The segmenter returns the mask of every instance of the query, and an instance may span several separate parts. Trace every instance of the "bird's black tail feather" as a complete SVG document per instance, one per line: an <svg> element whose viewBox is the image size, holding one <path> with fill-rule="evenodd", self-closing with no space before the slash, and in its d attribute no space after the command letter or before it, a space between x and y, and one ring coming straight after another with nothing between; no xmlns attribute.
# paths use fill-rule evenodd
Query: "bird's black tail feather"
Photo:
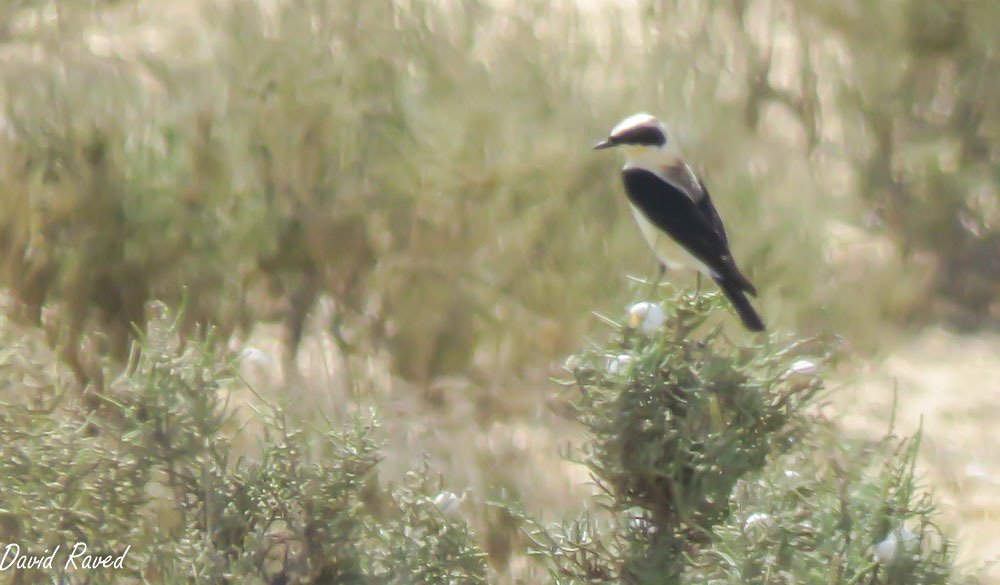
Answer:
<svg viewBox="0 0 1000 585"><path fill-rule="evenodd" d="M719 278L714 278L715 281L726 296L730 300L740 317L744 325L748 330L757 332L765 330L765 326L761 318L749 301L744 291L744 287L739 283Z"/></svg>

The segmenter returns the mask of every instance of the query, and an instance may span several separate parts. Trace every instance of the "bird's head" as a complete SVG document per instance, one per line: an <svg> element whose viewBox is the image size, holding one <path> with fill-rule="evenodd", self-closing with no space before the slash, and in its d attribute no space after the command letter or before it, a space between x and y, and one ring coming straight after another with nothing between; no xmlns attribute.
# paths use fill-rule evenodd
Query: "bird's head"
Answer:
<svg viewBox="0 0 1000 585"><path fill-rule="evenodd" d="M663 124L655 117L646 113L639 113L628 117L617 124L611 131L606 139L596 144L592 149L597 150L617 147L621 147L629 160L639 160L649 158L660 158L664 156L672 145L669 141L667 131Z"/></svg>

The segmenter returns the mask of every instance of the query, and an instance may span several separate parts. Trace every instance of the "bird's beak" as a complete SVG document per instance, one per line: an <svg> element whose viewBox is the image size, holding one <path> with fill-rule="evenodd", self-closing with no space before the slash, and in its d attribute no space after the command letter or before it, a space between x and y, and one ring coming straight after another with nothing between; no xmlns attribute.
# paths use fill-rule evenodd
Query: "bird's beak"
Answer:
<svg viewBox="0 0 1000 585"><path fill-rule="evenodd" d="M602 141L593 146L593 150L598 150L610 148L616 146L609 138Z"/></svg>

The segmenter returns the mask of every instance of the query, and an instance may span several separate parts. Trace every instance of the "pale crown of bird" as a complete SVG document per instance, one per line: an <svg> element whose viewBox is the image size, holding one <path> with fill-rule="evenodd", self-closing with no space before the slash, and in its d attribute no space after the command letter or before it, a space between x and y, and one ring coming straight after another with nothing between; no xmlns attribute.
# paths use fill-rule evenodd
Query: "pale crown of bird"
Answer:
<svg viewBox="0 0 1000 585"><path fill-rule="evenodd" d="M667 133L665 128L659 120L654 116L648 113L641 112L632 115L619 122L611 131L609 137L615 137L621 135L631 130L648 127L657 129L663 134L663 142L666 142Z"/></svg>

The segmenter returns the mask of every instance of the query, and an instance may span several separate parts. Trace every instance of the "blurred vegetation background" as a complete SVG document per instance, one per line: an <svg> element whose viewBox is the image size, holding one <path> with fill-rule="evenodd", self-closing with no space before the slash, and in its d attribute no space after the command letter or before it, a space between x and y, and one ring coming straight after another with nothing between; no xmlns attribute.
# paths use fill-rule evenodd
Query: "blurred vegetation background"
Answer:
<svg viewBox="0 0 1000 585"><path fill-rule="evenodd" d="M477 365L490 374L529 369L568 351L588 324L587 311L622 299L622 273L650 270L622 200L613 163L586 148L628 112L650 110L664 118L707 178L746 268L763 290L762 311L775 326L810 332L834 330L863 345L877 344L886 328L947 319L968 326L996 325L998 315L997 62L995 3L911 1L830 5L824 2L639 3L627 9L613 5L321 1L177 5L168 11L138 2L21 2L6 5L2 41L2 280L23 320L52 328L82 378L88 378L78 345L101 330L100 344L121 358L150 298L175 304L186 294L188 319L246 336L257 322L285 320L290 353L296 351L306 317L322 296L333 301L331 324L343 348L372 347L389 352L395 373L421 383Z"/></svg>
<svg viewBox="0 0 1000 585"><path fill-rule="evenodd" d="M621 195L616 162L588 150L622 116L647 110L665 120L714 195L741 265L762 292L757 305L772 329L840 338L846 355L878 355L930 325L967 333L996 331L1000 314L1000 5L990 0L843 2L777 0L586 2L324 0L183 2L14 0L0 3L0 270L5 334L18 358L5 355L7 391L30 394L46 410L79 385L95 405L127 363L133 342L164 304L183 311L182 338L215 327L213 352L244 352L243 373L255 386L309 420L321 409L340 417L375 403L384 415L389 469L411 469L412 458L427 451L457 489L475 488L483 500L514 492L541 508L564 509L584 491L581 473L530 446L568 441L580 431L553 415L546 378L585 335L601 334L592 311L616 316L638 293L626 277L656 270ZM495 529L486 548L495 559L514 544L513 530ZM476 509L480 526L507 526L511 519L485 505ZM673 274L678 285L693 285L690 276ZM729 336L743 338L735 323L726 323Z"/></svg>

